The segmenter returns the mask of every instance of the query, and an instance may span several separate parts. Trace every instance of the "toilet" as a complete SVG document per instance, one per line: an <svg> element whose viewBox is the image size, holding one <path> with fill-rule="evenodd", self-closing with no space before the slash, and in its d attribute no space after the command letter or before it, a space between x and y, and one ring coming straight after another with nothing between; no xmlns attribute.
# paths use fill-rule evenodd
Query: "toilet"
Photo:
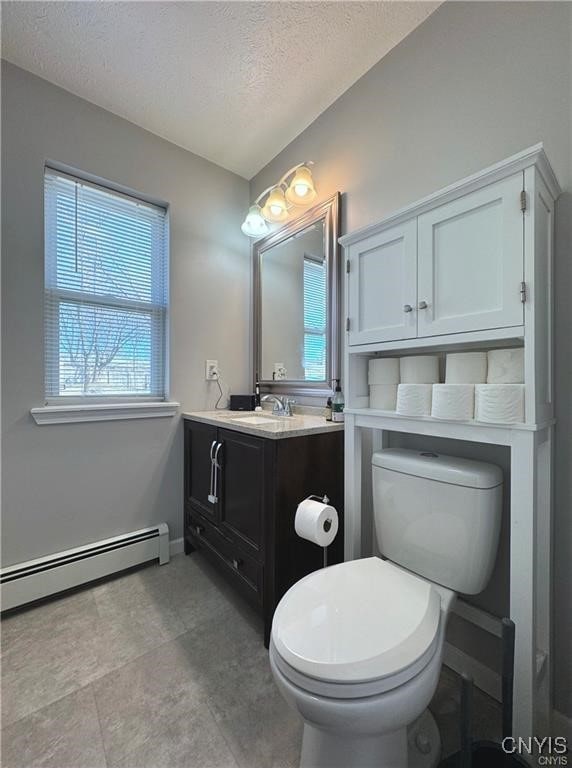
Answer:
<svg viewBox="0 0 572 768"><path fill-rule="evenodd" d="M281 599L273 619L270 647L270 662L273 676L284 698L304 721L300 767L310 768L431 768L440 760L440 740L437 727L427 707L436 690L440 674L447 619L457 593L475 594L482 591L490 578L497 552L502 508L502 472L498 466L434 453L388 448L372 456L372 483L376 537L381 557L368 557L328 567L300 579Z"/></svg>

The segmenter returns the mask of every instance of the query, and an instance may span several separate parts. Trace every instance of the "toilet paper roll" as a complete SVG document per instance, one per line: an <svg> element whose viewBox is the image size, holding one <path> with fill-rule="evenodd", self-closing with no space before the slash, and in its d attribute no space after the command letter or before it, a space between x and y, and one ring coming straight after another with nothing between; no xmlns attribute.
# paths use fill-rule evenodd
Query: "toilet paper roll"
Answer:
<svg viewBox="0 0 572 768"><path fill-rule="evenodd" d="M475 387L475 419L482 422L495 423L516 423L523 422L525 413L524 402L524 384L482 384Z"/></svg>
<svg viewBox="0 0 572 768"><path fill-rule="evenodd" d="M439 356L423 356L402 357L400 360L400 379L401 383L410 383L431 384L440 382L439 373Z"/></svg>
<svg viewBox="0 0 572 768"><path fill-rule="evenodd" d="M524 383L524 352L523 348L514 348L512 349L504 349L492 350L488 352L488 366L487 383L492 384L515 384Z"/></svg>
<svg viewBox="0 0 572 768"><path fill-rule="evenodd" d="M295 530L297 535L322 547L327 547L333 542L337 533L339 524L337 510L332 506L308 497L298 505L295 518Z"/></svg>
<svg viewBox="0 0 572 768"><path fill-rule="evenodd" d="M457 420L472 420L474 417L474 395L475 387L471 384L450 384L446 383L433 385L431 414L434 418Z"/></svg>
<svg viewBox="0 0 572 768"><path fill-rule="evenodd" d="M446 370L445 383L456 384L469 384L486 383L487 379L487 352L470 352L468 353L457 353L447 354L446 359Z"/></svg>
<svg viewBox="0 0 572 768"><path fill-rule="evenodd" d="M394 384L398 384L400 380L399 364L399 358L377 358L369 360L368 381L369 385Z"/></svg>
<svg viewBox="0 0 572 768"><path fill-rule="evenodd" d="M432 390L432 384L405 383L398 386L396 412L401 415L414 416L429 416L431 412Z"/></svg>
<svg viewBox="0 0 572 768"><path fill-rule="evenodd" d="M370 400L369 404L370 408L374 409L395 411L396 405L398 384L370 384Z"/></svg>

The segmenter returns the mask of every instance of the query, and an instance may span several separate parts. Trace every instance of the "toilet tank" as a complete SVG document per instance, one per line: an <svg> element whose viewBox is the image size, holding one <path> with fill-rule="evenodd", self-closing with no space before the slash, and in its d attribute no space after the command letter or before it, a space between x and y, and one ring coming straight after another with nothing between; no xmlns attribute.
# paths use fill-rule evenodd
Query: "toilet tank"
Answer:
<svg viewBox="0 0 572 768"><path fill-rule="evenodd" d="M429 580L461 593L474 594L481 592L489 580L497 554L502 508L502 471L496 465L433 453L399 449L386 449L373 454L372 460L374 515L377 540L381 554L389 560Z"/></svg>

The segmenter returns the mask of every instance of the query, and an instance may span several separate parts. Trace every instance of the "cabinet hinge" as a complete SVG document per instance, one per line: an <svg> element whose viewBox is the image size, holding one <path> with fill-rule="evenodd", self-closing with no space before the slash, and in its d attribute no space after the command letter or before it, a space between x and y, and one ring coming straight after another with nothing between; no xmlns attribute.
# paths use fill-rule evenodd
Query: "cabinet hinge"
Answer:
<svg viewBox="0 0 572 768"><path fill-rule="evenodd" d="M527 297L527 289L526 284L523 280L520 284L520 301L525 304Z"/></svg>
<svg viewBox="0 0 572 768"><path fill-rule="evenodd" d="M350 328L350 319L348 316L346 319L346 331L349 332Z"/></svg>
<svg viewBox="0 0 572 768"><path fill-rule="evenodd" d="M346 273L350 274L350 261L348 258L346 261Z"/></svg>
<svg viewBox="0 0 572 768"><path fill-rule="evenodd" d="M526 211L527 207L527 195L525 190L522 190L520 194L520 207L522 212Z"/></svg>

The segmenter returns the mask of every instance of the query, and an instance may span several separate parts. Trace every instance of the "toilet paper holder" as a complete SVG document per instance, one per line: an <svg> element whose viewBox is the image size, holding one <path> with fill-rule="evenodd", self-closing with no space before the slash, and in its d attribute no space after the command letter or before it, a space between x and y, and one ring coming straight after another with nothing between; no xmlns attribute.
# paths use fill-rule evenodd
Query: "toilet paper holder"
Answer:
<svg viewBox="0 0 572 768"><path fill-rule="evenodd" d="M313 494L306 498L307 501L308 499L318 501L325 504L329 504L330 500L328 496L325 494L321 496ZM323 547L323 568L327 567L327 547ZM331 529L332 521L328 519L324 523L324 530L327 532Z"/></svg>
<svg viewBox="0 0 572 768"><path fill-rule="evenodd" d="M321 502L325 504L329 504L330 498L325 494L322 496L312 494L312 495L308 496L306 500L310 499L315 500Z"/></svg>

